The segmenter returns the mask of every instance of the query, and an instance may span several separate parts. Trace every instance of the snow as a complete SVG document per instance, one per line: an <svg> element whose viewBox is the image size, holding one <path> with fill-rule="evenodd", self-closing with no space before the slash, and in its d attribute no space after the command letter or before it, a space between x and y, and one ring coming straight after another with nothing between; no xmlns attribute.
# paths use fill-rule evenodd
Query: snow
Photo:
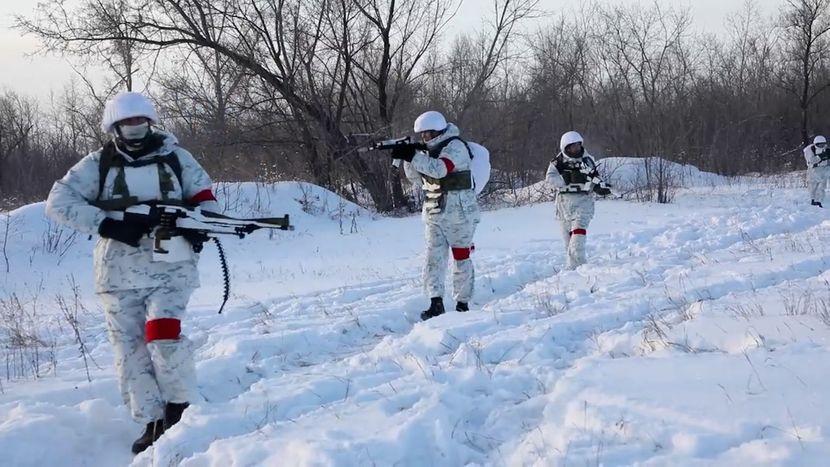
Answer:
<svg viewBox="0 0 830 467"><path fill-rule="evenodd" d="M622 190L627 190L633 187L645 185L647 178L647 171L654 173L661 172L667 174L675 184L686 187L696 187L721 184L725 183L728 179L722 176L700 170L695 166L673 162L657 157L643 157L639 158L627 157L606 157L597 161L598 168L603 175L603 179Z"/></svg>
<svg viewBox="0 0 830 467"><path fill-rule="evenodd" d="M320 188L305 184L226 184L218 190L230 213L260 216L290 214L297 230L224 240L232 275L232 299L222 316L215 313L221 300L221 276L214 247L206 246L200 266L203 286L194 297L183 329L195 343L200 398L151 449L133 458L128 448L141 430L121 404L100 309L91 287L91 240L62 231L44 220L42 203L0 215L0 242L9 223L9 273L0 254L0 336L6 368L16 369L7 339L13 329L41 340L37 379L28 365L20 376L0 371L0 447L4 465L334 465L793 465L825 465L830 451L830 417L825 396L830 393L830 213L805 204L801 179L723 178L689 170L671 205L602 200L589 230L589 265L562 272L563 251L550 202L485 212L476 237L477 296L469 313L450 313L423 323L417 317L426 304L420 286L424 228L418 216L380 219ZM78 312L91 383L75 338L54 299L60 294Z"/></svg>

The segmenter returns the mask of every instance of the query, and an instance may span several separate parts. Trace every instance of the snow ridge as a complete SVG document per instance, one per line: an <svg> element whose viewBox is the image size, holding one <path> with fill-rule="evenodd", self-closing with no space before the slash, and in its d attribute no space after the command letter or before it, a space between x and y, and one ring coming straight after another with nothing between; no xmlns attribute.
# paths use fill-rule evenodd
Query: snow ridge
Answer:
<svg viewBox="0 0 830 467"><path fill-rule="evenodd" d="M825 436L830 422L823 395L830 391L830 322L828 280L830 215L799 205L801 192L760 185L724 184L682 190L673 206L600 201L589 235L589 264L576 271L560 271L563 260L549 203L486 213L478 236L476 301L472 312L448 314L421 324L417 318L424 303L419 286L420 222L416 219L361 220L357 231L342 235L338 222L318 213L306 219L314 228L255 241L258 258L244 257L251 244L231 244L235 280L244 282L232 308L217 316L215 296L205 289L195 301L185 330L198 347L199 400L152 449L132 459L127 448L138 430L119 403L102 326L90 326L91 354L101 366L87 384L79 358L66 345L58 377L6 383L0 402L0 450L12 454L11 465L126 465L556 465L587 463L609 465L820 465L830 452ZM219 275L209 272L210 254L202 261L203 283L213 284Z"/></svg>

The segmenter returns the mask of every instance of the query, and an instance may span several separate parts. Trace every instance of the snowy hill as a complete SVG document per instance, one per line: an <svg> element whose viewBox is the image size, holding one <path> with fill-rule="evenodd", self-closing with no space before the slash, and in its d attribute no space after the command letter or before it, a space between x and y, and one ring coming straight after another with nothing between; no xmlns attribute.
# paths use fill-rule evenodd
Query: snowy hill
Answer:
<svg viewBox="0 0 830 467"><path fill-rule="evenodd" d="M92 242L48 226L39 204L0 216L0 241L10 218L9 273L0 254L0 340L7 371L0 370L0 450L7 465L495 465L825 465L828 454L830 371L830 213L803 205L803 192L763 180L744 179L721 184L689 182L669 205L600 200L589 234L589 264L576 271L560 271L564 254L550 203L485 212L476 240L477 288L471 313L450 313L422 324L417 318L425 303L419 284L424 231L419 218L377 219L320 188L307 185L229 185L217 191L232 212L292 215L297 231L226 241L235 295L223 315L215 314L222 296L216 252L208 246L200 264L203 286L194 298L183 330L196 344L200 399L154 447L133 459L128 447L142 428L132 422L118 395L110 350L89 275ZM61 295L65 309L78 312L91 383L76 339L54 297Z"/></svg>
<svg viewBox="0 0 830 467"><path fill-rule="evenodd" d="M643 200L643 191L649 191L649 187L656 186L658 178L669 187L672 192L682 188L691 188L714 187L725 184L733 184L742 181L743 177L728 178L712 173L702 171L693 166L680 164L656 157L608 157L597 160L597 168L603 179L613 187L616 193L628 199ZM490 195L489 200L506 205L520 205L551 201L555 194L543 180L538 182L521 188L499 190Z"/></svg>

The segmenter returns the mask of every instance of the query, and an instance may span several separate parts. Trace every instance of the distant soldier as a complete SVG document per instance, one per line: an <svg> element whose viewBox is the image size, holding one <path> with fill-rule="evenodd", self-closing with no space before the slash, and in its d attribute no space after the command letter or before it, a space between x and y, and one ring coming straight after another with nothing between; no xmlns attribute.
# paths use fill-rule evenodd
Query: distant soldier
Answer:
<svg viewBox="0 0 830 467"><path fill-rule="evenodd" d="M181 333L181 320L192 292L199 284L196 255L190 243L205 240L177 236L169 242L169 257L176 262L154 261L153 240L148 236L159 223L146 216L124 213L123 220L114 220L110 214L140 203L153 201L180 202L201 207L209 211L218 211L209 176L190 153L180 147L176 137L151 126L159 121L154 105L139 93L125 92L118 94L106 103L100 128L112 137L102 148L86 156L53 186L47 201L47 214L57 221L83 232L100 235L93 254L96 289L104 304L109 339L113 347L121 392L134 420L146 424L145 432L131 446L134 453L143 451L179 420L188 406L195 383L192 343Z"/></svg>
<svg viewBox="0 0 830 467"><path fill-rule="evenodd" d="M449 251L454 258L453 277L453 296L456 302L456 311L464 312L469 310L469 304L473 294L475 273L473 262L470 256L473 250L473 238L480 216L471 170L472 153L466 142L459 137L459 129L438 112L430 111L419 116L414 123L414 130L427 146L427 152L417 151L412 146L394 149L391 157L405 161L404 167L407 177L415 183L422 184L426 198L422 213L426 228L427 253L424 274L424 288L431 300L430 307L421 314L421 319L426 320L444 313L443 299Z"/></svg>
<svg viewBox="0 0 830 467"><path fill-rule="evenodd" d="M828 178L830 175L830 153L827 152L827 142L824 136L819 135L814 138L813 143L804 148L803 152L808 168L808 188L811 198L811 205L821 207L824 199Z"/></svg>
<svg viewBox="0 0 830 467"><path fill-rule="evenodd" d="M591 192L604 196L611 194L609 187L600 179L594 159L584 150L582 136L573 130L561 136L559 154L550 162L546 176L547 183L557 190L555 205L557 218L560 222L567 259L566 269L572 270L586 262L586 239L588 226L594 215L594 199Z"/></svg>

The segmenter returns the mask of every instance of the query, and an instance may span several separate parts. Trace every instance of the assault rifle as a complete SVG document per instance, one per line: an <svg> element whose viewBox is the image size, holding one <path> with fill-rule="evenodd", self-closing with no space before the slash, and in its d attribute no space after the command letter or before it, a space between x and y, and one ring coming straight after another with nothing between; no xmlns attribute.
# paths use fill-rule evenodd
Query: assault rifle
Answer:
<svg viewBox="0 0 830 467"><path fill-rule="evenodd" d="M415 141L409 136L399 138L377 141L365 146L358 148L358 152L362 153L372 151L395 150L393 149L400 148L411 147L417 150L427 150L427 144Z"/></svg>
<svg viewBox="0 0 830 467"><path fill-rule="evenodd" d="M365 142L365 138L370 134L353 134L349 136L349 141L357 146L356 152L363 153L374 151L388 151L400 148L411 147L419 151L424 151L428 148L425 143L415 141L412 137L408 136L397 138L375 141L368 143ZM393 160L392 165L396 167L400 166L400 160ZM364 139L364 142L359 142L358 139Z"/></svg>
<svg viewBox="0 0 830 467"><path fill-rule="evenodd" d="M121 200L109 200L93 203L106 211L108 217L119 220L144 216L157 226L151 235L154 239L153 257L154 261L177 262L190 258L190 249L197 253L202 251L204 243L211 239L215 242L219 253L225 287L223 301L219 311L220 314L228 300L230 292L230 282L226 258L218 236L223 235L231 235L241 238L257 230L264 229L282 230L286 231L294 229L289 220L289 216L266 218L237 218L202 210L198 207L193 207L174 202L160 201L117 206Z"/></svg>

